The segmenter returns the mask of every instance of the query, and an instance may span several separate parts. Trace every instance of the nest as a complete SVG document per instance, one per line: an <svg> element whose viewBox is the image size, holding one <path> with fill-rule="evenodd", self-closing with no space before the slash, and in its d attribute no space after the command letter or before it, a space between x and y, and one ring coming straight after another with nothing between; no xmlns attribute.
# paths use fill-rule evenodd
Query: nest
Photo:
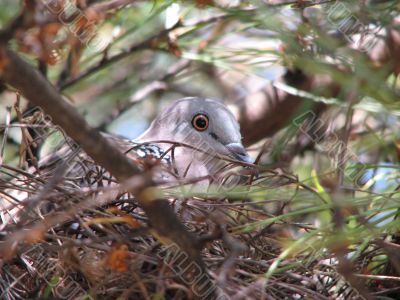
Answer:
<svg viewBox="0 0 400 300"><path fill-rule="evenodd" d="M34 166L27 171L7 165L3 165L1 181L2 220L0 249L6 254L1 260L0 289L0 299L26 299L52 297L62 299L80 299L84 298L103 299L183 299L206 298L210 295L210 290L194 291L190 288L190 281L194 279L185 275L185 253L181 253L176 245L159 237L132 195L119 186L111 176L84 155L79 161L79 173L59 163L41 170ZM288 248L287 240L295 241L314 228L314 224L279 216L287 212L292 197L288 190L315 198L315 192L300 184L294 176L281 171L259 169L257 175L246 170L228 172L222 182L226 182L232 174L245 179L230 189L223 185L203 193L182 192L182 186L159 186L187 229L199 236L202 243L201 254L208 271L198 276L209 276L215 284L218 296L222 299L330 299L361 299L359 294L337 270L338 260L326 249L306 246L292 255L282 256ZM379 245L371 245L370 250L354 262L355 269L360 271L384 251ZM82 154L72 144L70 150L59 156L65 162ZM36 142L45 139L55 129L47 122ZM378 281L371 281L369 288L377 294L381 293ZM388 286L395 293L400 289L395 286Z"/></svg>

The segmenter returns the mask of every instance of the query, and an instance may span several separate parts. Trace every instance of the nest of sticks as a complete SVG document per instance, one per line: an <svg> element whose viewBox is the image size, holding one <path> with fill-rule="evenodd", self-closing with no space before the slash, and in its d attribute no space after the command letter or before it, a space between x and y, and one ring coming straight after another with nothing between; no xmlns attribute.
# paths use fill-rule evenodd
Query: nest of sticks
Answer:
<svg viewBox="0 0 400 300"><path fill-rule="evenodd" d="M192 291L189 280L195 280L196 276L187 277L185 273L185 255L172 243L157 235L132 194L128 193L106 172L88 159L80 159L81 174L66 174L66 164L54 164L53 168L41 169L28 150L32 144L38 144L59 130L43 119L40 127L36 125L37 137L26 142L25 151L21 151L21 161L30 161L31 167L27 169L4 164L0 170L0 196L2 205L0 246L3 256L0 261L0 299L30 299L34 298L63 299L155 299L185 299L206 298L211 294L208 290ZM208 274L196 274L198 278L208 275L218 290L217 295L230 299L356 299L360 297L357 290L352 287L337 268L338 262L334 255L325 249L306 247L294 255L282 256L288 248L287 240L301 239L303 234L315 229L315 223L278 217L290 211L290 202L296 192L316 198L314 191L299 183L295 176L284 172L259 168L256 175L248 170L231 172L228 176L239 174L245 180L231 189L220 186L208 193L198 193L182 192L182 186L159 186L163 191L165 200L170 203L186 228L200 237L201 242L200 249ZM372 244L368 250L354 262L355 270L360 271L384 251L381 244ZM378 297L382 290L379 281L370 281L368 289ZM386 286L386 290L392 289L394 294L400 289L395 286ZM71 144L69 155L77 155L76 149Z"/></svg>

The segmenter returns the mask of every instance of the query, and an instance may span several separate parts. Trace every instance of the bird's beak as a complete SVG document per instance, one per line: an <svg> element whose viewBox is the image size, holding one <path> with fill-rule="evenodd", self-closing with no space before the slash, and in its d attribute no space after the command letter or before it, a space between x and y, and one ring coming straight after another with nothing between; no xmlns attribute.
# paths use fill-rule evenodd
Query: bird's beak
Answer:
<svg viewBox="0 0 400 300"><path fill-rule="evenodd" d="M241 143L232 143L225 145L226 147L229 151L232 157L240 161L248 163L253 163L254 161L248 154L244 147Z"/></svg>

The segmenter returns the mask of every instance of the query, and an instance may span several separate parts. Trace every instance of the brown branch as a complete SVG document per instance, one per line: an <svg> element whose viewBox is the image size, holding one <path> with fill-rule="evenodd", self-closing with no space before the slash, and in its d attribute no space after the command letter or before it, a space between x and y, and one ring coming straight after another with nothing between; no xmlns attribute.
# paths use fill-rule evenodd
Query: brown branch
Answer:
<svg viewBox="0 0 400 300"><path fill-rule="evenodd" d="M13 38L15 31L22 25L24 18L25 15L21 13L21 14L14 19L6 28L0 30L0 44L4 44L8 43L9 40Z"/></svg>
<svg viewBox="0 0 400 300"><path fill-rule="evenodd" d="M54 123L58 125L73 139L78 143L95 162L106 169L121 182L141 173L137 166L135 165L96 130L90 127L84 119L73 106L66 102L56 90L38 71L12 51L4 48L0 48L0 60L2 67L0 74L3 80L15 88L32 103L42 108L53 119ZM188 232L165 200L156 199L156 194L152 186L152 180L148 177L142 185L133 191L137 197L137 201L148 217L157 234L175 242L202 271L206 273L206 268L200 255L197 238L194 234ZM3 257L9 249L1 247L0 253ZM213 287L213 283L209 279L207 285Z"/></svg>
<svg viewBox="0 0 400 300"><path fill-rule="evenodd" d="M298 96L290 94L285 91L278 89L269 83L264 89L257 93L248 95L239 105L241 106L239 118L243 139L244 145L250 145L266 137L271 136L291 122L295 113L304 103L302 98ZM320 86L326 86L324 96L328 98L336 96L340 90L339 85L329 78L322 76L309 76L299 71L293 72L289 70L281 80L280 80L300 90L307 91L311 91ZM313 105L315 110L321 110L326 106L321 103Z"/></svg>
<svg viewBox="0 0 400 300"><path fill-rule="evenodd" d="M298 96L290 94L269 84L262 91L249 95L241 101L239 119L244 140L244 145L250 145L266 137L271 136L291 122L296 111L304 103L302 98ZM392 72L397 76L400 72L400 31L397 26L400 24L400 18L395 18L392 28L388 31L386 36L380 40L368 54L364 53L356 53L360 56L364 55L369 64L371 72L383 73L384 76L389 76ZM295 72L289 70L286 75L279 80L300 90L311 92L314 90L325 91L319 95L328 98L333 98L338 96L341 89L340 84L336 82L333 78L318 74L314 75ZM314 107L318 112L326 106L317 103ZM344 76L349 77L348 70L341 70Z"/></svg>
<svg viewBox="0 0 400 300"><path fill-rule="evenodd" d="M292 8L303 8L315 6L333 2L337 0L325 0L309 1L289 0L290 1L274 0L266 0L268 1L263 1L269 6L273 7L277 7L291 5Z"/></svg>
<svg viewBox="0 0 400 300"><path fill-rule="evenodd" d="M22 8L19 14L4 28L0 30L0 46L6 45L14 37L16 32L22 29L26 29L30 28L35 24L35 20L34 15L36 7L36 1L24 1Z"/></svg>
<svg viewBox="0 0 400 300"><path fill-rule="evenodd" d="M0 30L0 45L6 45L14 36L16 32L20 29L30 27L32 24L32 18L29 18L27 13L26 10L22 10L20 14L4 28Z"/></svg>

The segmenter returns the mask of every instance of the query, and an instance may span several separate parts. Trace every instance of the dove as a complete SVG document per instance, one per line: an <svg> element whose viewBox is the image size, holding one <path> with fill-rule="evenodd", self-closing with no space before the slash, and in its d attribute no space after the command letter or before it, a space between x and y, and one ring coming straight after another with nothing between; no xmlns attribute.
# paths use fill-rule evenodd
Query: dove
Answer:
<svg viewBox="0 0 400 300"><path fill-rule="evenodd" d="M223 103L216 100L194 97L188 97L175 101L160 113L153 121L148 129L134 141L107 134L104 135L144 171L149 168L154 169L155 181L170 182L178 182L183 179L196 179L200 178L199 182L210 182L218 179L217 173L234 160L245 165L251 164L253 160L248 154L241 142L241 136L239 124L232 113ZM40 162L40 180L50 182L62 170L63 188L72 191L77 188L104 186L111 182L115 183L115 179L104 170L98 167L76 144L68 143L60 149L44 158ZM18 195L12 195L13 201L8 201L0 194L0 213L3 224L6 219L5 215L10 215L10 211L15 211L20 205L16 205L15 200L23 201L28 197L27 193L19 192ZM11 210L10 203L14 203Z"/></svg>
<svg viewBox="0 0 400 300"><path fill-rule="evenodd" d="M226 158L246 164L252 163L252 159L248 154L241 142L241 136L239 124L229 109L222 103L216 100L193 97L189 97L175 101L155 118L148 129L144 133L134 140L129 140L116 136L105 134L108 139L138 165L143 168L159 163L165 171L167 170L176 178L196 178L212 176L227 164ZM89 158L78 148L73 150L70 146L42 161L41 166L50 170L49 166L58 164L61 160L68 163L70 170L67 177L83 175L87 175L89 171L84 164ZM163 180L172 180L172 176L167 176L164 171Z"/></svg>
<svg viewBox="0 0 400 300"><path fill-rule="evenodd" d="M184 98L176 101L156 117L147 131L142 134L136 141L138 143L149 143L153 146L156 145L163 153L171 146L166 143L157 143L157 141L170 141L183 146L174 148L174 166L178 176L195 177L211 175L218 170L221 165L217 163L224 157L229 157L234 160L246 163L252 163L253 159L249 156L241 142L240 126L234 116L224 104L215 100L198 98L190 97L192 98Z"/></svg>

